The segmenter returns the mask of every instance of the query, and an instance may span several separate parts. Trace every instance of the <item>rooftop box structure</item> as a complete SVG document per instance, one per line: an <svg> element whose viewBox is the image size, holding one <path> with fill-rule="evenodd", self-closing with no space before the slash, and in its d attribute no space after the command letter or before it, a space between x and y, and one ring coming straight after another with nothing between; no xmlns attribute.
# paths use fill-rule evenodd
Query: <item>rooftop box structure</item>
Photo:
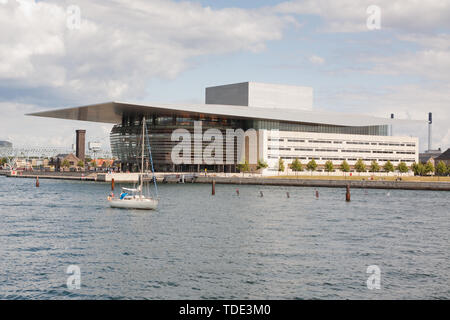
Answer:
<svg viewBox="0 0 450 320"><path fill-rule="evenodd" d="M313 88L309 87L286 85L272 84L253 82L245 82L243 83L232 84L206 88L206 104L226 105L247 106L251 107L268 108L292 109L299 110L312 110L313 106Z"/></svg>

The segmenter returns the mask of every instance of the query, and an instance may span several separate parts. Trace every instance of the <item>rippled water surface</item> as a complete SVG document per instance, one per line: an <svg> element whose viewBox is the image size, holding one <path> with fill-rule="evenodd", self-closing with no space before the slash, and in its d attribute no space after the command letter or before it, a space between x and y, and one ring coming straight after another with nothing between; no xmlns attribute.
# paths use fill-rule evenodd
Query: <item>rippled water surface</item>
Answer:
<svg viewBox="0 0 450 320"><path fill-rule="evenodd" d="M34 180L0 177L0 299L313 299L359 299L450 299L449 234L450 192L399 191L373 190L352 190L352 203L345 203L345 189L320 189L320 200L314 198L314 189L307 188L216 185L216 196L212 198L210 185L160 185L161 207L155 212L145 212L109 209L105 200L110 186L96 183L41 180L41 188L34 188ZM81 268L81 290L69 290L66 284L67 278L66 269L71 264ZM381 290L368 290L366 268L371 265L379 265L381 272ZM240 189L240 197L236 196L235 188ZM258 197L261 189L265 197ZM287 190L292 198L286 199Z"/></svg>

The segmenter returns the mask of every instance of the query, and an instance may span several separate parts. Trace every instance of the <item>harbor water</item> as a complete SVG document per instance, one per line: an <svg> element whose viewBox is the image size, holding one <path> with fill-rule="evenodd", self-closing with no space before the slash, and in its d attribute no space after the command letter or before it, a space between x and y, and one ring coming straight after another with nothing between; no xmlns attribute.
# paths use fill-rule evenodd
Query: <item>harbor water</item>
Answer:
<svg viewBox="0 0 450 320"><path fill-rule="evenodd" d="M110 209L106 200L111 186L102 183L49 180L40 180L40 188L36 188L34 180L0 177L0 299L417 299L450 299L450 269L449 224L450 192L351 189L352 202L345 202L346 189L320 188L318 200L314 188L290 187L215 185L215 196L211 196L211 186L199 184L160 185L160 203L158 211L150 212ZM367 267L376 265L380 271L380 289L369 290ZM80 271L80 289L67 287L67 280L71 275L66 273L68 266L77 266Z"/></svg>

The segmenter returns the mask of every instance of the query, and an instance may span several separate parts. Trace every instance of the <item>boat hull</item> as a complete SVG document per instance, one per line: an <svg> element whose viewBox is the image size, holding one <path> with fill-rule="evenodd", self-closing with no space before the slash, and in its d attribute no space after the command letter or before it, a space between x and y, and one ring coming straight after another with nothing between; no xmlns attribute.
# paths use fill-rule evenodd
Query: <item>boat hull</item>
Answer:
<svg viewBox="0 0 450 320"><path fill-rule="evenodd" d="M110 207L115 208L127 209L146 210L156 210L158 205L158 200L156 199L133 199L125 200L115 199L111 199L113 200L109 200Z"/></svg>

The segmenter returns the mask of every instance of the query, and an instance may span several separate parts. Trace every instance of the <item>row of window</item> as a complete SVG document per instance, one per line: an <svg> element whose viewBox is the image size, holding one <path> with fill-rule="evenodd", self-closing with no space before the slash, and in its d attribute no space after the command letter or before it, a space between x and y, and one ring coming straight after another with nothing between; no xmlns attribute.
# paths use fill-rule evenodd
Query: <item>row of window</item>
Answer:
<svg viewBox="0 0 450 320"><path fill-rule="evenodd" d="M415 155L416 153L412 151L410 151L406 152L406 151L376 150L370 151L372 150L364 150L346 149L342 149L341 152L346 153L364 153L385 154L394 154ZM337 149L323 149L303 148L287 147L283 147L269 146L268 149L269 150L292 151L292 148L296 151L306 151L310 152L314 151L319 152L339 152L339 150Z"/></svg>
<svg viewBox="0 0 450 320"><path fill-rule="evenodd" d="M414 143L393 143L371 142L351 141L347 141L321 140L308 140L304 139L282 138L268 138L269 143L270 142L283 142L287 139L287 142L299 142L303 143L307 142L311 143L334 144L339 144L360 145L374 145L387 146L410 147L414 147L417 145Z"/></svg>
<svg viewBox="0 0 450 320"><path fill-rule="evenodd" d="M278 159L280 158L284 160L293 160L297 159L302 160L312 160L321 161L319 160L328 161L356 161L360 160L356 158L343 158L335 157L337 158L327 157L295 157L291 156L283 155L279 157L275 155L269 155L268 158L271 159ZM367 158L360 159L368 162L376 161L379 162L386 162L388 161L393 162L397 162L414 163L415 161L416 160L406 159L387 159Z"/></svg>

